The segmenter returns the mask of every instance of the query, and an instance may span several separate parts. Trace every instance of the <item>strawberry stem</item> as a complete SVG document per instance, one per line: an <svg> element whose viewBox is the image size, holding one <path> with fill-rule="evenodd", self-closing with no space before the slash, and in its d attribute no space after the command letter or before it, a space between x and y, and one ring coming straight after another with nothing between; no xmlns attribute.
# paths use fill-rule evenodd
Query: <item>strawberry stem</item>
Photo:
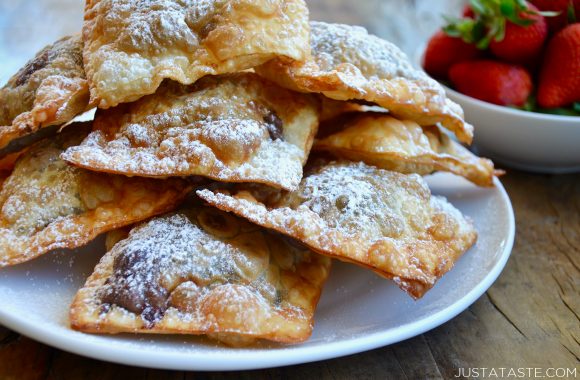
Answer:
<svg viewBox="0 0 580 380"><path fill-rule="evenodd" d="M460 38L467 43L475 44L480 49L486 49L492 40L499 41L503 40L505 34L506 22L508 21L521 26L529 26L537 21L529 16L541 15L546 17L557 16L559 12L539 12L533 9L529 8L525 0L470 0L470 5L475 15L475 18L460 18L444 16L447 25L442 30L450 36Z"/></svg>
<svg viewBox="0 0 580 380"><path fill-rule="evenodd" d="M569 24L577 23L576 22L577 18L575 13L575 9L572 3L568 6L567 11L567 17Z"/></svg>

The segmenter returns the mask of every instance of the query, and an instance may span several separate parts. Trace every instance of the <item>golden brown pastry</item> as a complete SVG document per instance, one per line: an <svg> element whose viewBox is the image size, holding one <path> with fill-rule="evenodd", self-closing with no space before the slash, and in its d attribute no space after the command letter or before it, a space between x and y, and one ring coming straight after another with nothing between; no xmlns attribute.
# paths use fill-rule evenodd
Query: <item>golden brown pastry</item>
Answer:
<svg viewBox="0 0 580 380"><path fill-rule="evenodd" d="M25 148L15 153L11 153L5 156L0 158L0 172L5 172L9 173L13 170L15 165L17 161L28 149L29 148Z"/></svg>
<svg viewBox="0 0 580 380"><path fill-rule="evenodd" d="M0 267L25 262L56 248L72 248L82 246L101 233L172 210L192 188L186 181L174 179L165 181L137 178L133 179L90 172L67 165L59 156L68 146L77 144L89 133L90 125L80 123L69 127L55 138L44 140L32 146L17 162L12 174L5 182L0 192Z"/></svg>
<svg viewBox="0 0 580 380"><path fill-rule="evenodd" d="M302 167L308 156L318 125L318 102L314 97L285 90L253 73L241 73L214 77L205 77L193 85L186 86L171 82L166 83L154 94L135 102L99 112L94 123L94 130L80 146L68 148L62 158L75 165L93 170L136 176L155 177L201 175L218 181L235 182L256 182L290 190L297 188L302 176Z"/></svg>
<svg viewBox="0 0 580 380"><path fill-rule="evenodd" d="M83 55L91 93L91 101L97 103L100 108L109 108L123 102L131 102L145 95L154 93L164 78L168 78L189 85L204 76L236 72L256 66L278 56L301 60L309 55L309 37L308 10L303 0L233 0L187 1L169 0L155 2L128 0L87 0L83 30L85 46Z"/></svg>
<svg viewBox="0 0 580 380"><path fill-rule="evenodd" d="M86 332L101 333L131 332L165 334L206 334L232 345L246 345L257 339L264 339L286 343L298 343L306 340L312 333L313 315L330 268L330 259L291 244L282 237L269 234L259 227L213 208L197 206L156 218L133 229L128 238L119 242L102 259L84 286L77 294L71 307L70 316L72 328Z"/></svg>
<svg viewBox="0 0 580 380"><path fill-rule="evenodd" d="M368 107L363 105L351 102L339 101L328 98L322 95L319 95L318 98L321 104L321 111L319 117L321 123L332 120L346 114L356 112L366 112Z"/></svg>
<svg viewBox="0 0 580 380"><path fill-rule="evenodd" d="M298 190L291 193L277 192L260 187L247 185L238 187L234 190L198 190L197 194L211 205L243 217L254 223L297 239L319 253L369 268L394 282L413 297L418 298L431 288L441 276L451 269L455 261L475 243L477 235L473 225L442 197L432 196L428 187L421 177L415 174L407 175L375 168L361 163L335 162L317 167L304 178Z"/></svg>
<svg viewBox="0 0 580 380"><path fill-rule="evenodd" d="M17 73L8 82L0 91L0 148L4 147L17 138L32 134L44 127L64 124L88 109L89 93L82 62L82 42L79 34L62 38L53 44L46 47L42 50Z"/></svg>
<svg viewBox="0 0 580 380"><path fill-rule="evenodd" d="M3 184L10 174L10 171L6 170L4 170L0 169L0 191L1 191Z"/></svg>
<svg viewBox="0 0 580 380"><path fill-rule="evenodd" d="M404 54L394 45L370 34L363 27L311 22L311 38L312 58L303 62L275 59L257 68L256 72L276 82L284 87L298 91L321 93L330 98L338 100L357 100L382 106L395 116L415 121L424 127L439 123L454 132L462 142L471 143L473 135L473 127L464 121L462 108L447 98L441 85L421 71L414 69Z"/></svg>
<svg viewBox="0 0 580 380"><path fill-rule="evenodd" d="M351 114L344 116L329 122L329 129L337 131L316 141L313 150L326 151L340 158L355 161L363 161L368 164L384 169L405 173L429 174L438 171L447 171L464 177L480 186L494 186L494 174L501 172L495 172L493 163L487 159L477 157L468 150L453 140L436 126L422 127L415 122L407 120L398 120L387 114L370 112Z"/></svg>
<svg viewBox="0 0 580 380"><path fill-rule="evenodd" d="M105 247L107 252L111 250L118 242L127 238L131 230L135 226L125 226L127 227L120 228L107 232L105 240Z"/></svg>

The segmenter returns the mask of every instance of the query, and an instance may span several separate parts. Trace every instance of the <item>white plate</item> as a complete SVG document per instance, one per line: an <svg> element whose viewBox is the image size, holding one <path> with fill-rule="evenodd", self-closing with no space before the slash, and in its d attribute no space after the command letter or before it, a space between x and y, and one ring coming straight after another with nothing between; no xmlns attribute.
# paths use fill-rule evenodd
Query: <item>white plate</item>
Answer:
<svg viewBox="0 0 580 380"><path fill-rule="evenodd" d="M69 329L67 317L68 307L75 292L83 283L103 252L102 238L84 249L50 254L26 264L0 270L0 323L29 337L64 350L103 360L139 366L181 370L239 370L271 367L316 361L361 352L400 341L425 332L449 320L468 307L489 288L503 268L509 256L513 243L515 226L511 202L498 180L496 189L477 188L460 178L447 174L439 174L428 179L434 193L446 196L458 208L473 219L480 235L477 245L464 255L455 266L423 299L415 302L392 284L368 271L355 266L336 262L317 311L314 334L306 344L294 346L264 345L259 347L236 349L220 346L196 337L172 336L135 336L131 335L105 336L83 334Z"/></svg>

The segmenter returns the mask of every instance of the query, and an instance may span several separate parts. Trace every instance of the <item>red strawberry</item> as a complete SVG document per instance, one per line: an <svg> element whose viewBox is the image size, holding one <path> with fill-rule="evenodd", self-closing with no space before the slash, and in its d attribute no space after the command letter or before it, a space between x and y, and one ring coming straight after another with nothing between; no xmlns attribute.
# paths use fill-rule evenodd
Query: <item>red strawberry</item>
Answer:
<svg viewBox="0 0 580 380"><path fill-rule="evenodd" d="M462 12L462 16L465 18L468 18L475 19L476 17L475 13L470 5L465 5Z"/></svg>
<svg viewBox="0 0 580 380"><path fill-rule="evenodd" d="M541 71L537 99L540 106L547 108L555 108L564 106L580 100L580 23L576 23L568 26L562 30L552 38L548 45L545 55Z"/></svg>
<svg viewBox="0 0 580 380"><path fill-rule="evenodd" d="M549 29L552 34L556 33L563 28L568 25L568 14L570 7L573 7L573 0L530 0L534 5L542 11L552 11L561 13L558 16L546 17L546 21L548 25ZM576 0L575 1L580 5L580 1Z"/></svg>
<svg viewBox="0 0 580 380"><path fill-rule="evenodd" d="M453 65L449 72L450 78L456 89L463 94L488 102L500 105L515 105L520 106L524 104L531 93L532 85L532 81L530 75L524 67L490 60L477 60L475 61L463 62Z"/></svg>
<svg viewBox="0 0 580 380"><path fill-rule="evenodd" d="M534 21L531 25L519 25L506 20L505 35L501 41L492 40L490 44L490 49L496 57L509 62L524 64L530 63L539 58L548 33L546 21L543 16L537 13L538 9L532 5L528 5L528 9L537 12L532 14L528 13L520 13L520 18Z"/></svg>
<svg viewBox="0 0 580 380"><path fill-rule="evenodd" d="M477 58L482 52L473 45L466 43L459 38L451 37L447 35L442 31L438 31L429 41L424 55L423 66L427 73L437 78L447 78L449 68L455 63Z"/></svg>

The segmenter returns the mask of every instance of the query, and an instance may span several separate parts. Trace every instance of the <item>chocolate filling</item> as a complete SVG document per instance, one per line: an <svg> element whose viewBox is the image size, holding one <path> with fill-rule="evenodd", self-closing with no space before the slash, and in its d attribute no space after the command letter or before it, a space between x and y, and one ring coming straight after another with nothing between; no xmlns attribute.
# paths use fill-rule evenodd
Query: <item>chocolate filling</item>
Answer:
<svg viewBox="0 0 580 380"><path fill-rule="evenodd" d="M272 140L278 140L276 139L284 140L283 131L283 122L273 110L271 110L262 118L266 124L269 134L269 135Z"/></svg>
<svg viewBox="0 0 580 380"><path fill-rule="evenodd" d="M131 312L137 314L141 314L144 320L152 325L156 321L162 318L168 306L169 291L164 288L160 285L158 268L160 263L153 257L153 265L146 264L148 252L141 250L133 250L135 251L124 252L116 257L114 261L113 273L109 286L102 296L102 302L120 306Z"/></svg>
<svg viewBox="0 0 580 380"><path fill-rule="evenodd" d="M217 26L216 24L212 22L209 22L206 24L200 29L199 34L199 35L202 39L202 40L207 38L207 37Z"/></svg>
<svg viewBox="0 0 580 380"><path fill-rule="evenodd" d="M15 81L15 85L18 86L25 84L33 73L44 68L48 63L49 59L49 50L46 50L32 60L27 63L20 71Z"/></svg>
<svg viewBox="0 0 580 380"><path fill-rule="evenodd" d="M216 213L207 213L204 222L210 227L217 230L222 230L227 228L227 222L225 218L222 214Z"/></svg>

